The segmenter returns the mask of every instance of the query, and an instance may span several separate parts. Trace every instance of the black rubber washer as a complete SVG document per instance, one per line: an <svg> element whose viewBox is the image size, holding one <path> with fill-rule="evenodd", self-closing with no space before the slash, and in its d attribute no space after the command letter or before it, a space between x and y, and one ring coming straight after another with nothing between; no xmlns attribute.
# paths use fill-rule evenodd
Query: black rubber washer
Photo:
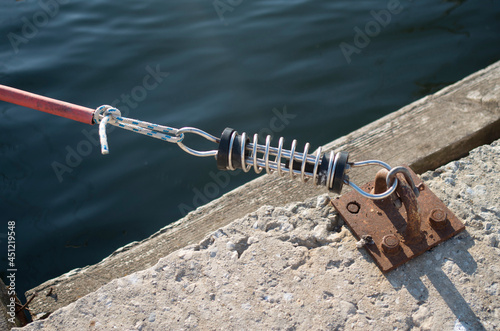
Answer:
<svg viewBox="0 0 500 331"><path fill-rule="evenodd" d="M322 157L321 162L318 168L318 173L316 181L317 186L318 185L322 185L326 186L328 167L329 161L329 157L327 157L327 153L324 153Z"/></svg>
<svg viewBox="0 0 500 331"><path fill-rule="evenodd" d="M228 162L229 152L230 140L232 135L235 130L231 128L225 128L221 135L219 146L217 154L217 168L220 170L228 170L228 166L229 166Z"/></svg>
<svg viewBox="0 0 500 331"><path fill-rule="evenodd" d="M344 173L347 166L348 160L348 152L339 152L339 153L336 165L334 171L334 175L332 188L329 190L334 193L339 194L341 193L344 182Z"/></svg>

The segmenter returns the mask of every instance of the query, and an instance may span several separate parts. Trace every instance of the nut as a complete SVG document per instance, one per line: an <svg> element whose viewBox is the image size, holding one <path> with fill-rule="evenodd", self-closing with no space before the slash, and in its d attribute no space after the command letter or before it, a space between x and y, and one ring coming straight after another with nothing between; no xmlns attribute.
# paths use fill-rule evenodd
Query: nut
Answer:
<svg viewBox="0 0 500 331"><path fill-rule="evenodd" d="M381 246L383 250L386 254L393 255L397 254L400 250L401 249L400 244L398 237L392 234L390 234L383 237Z"/></svg>
<svg viewBox="0 0 500 331"><path fill-rule="evenodd" d="M446 227L447 223L448 223L447 216L446 212L442 209L438 208L434 208L436 209L431 210L429 217L429 221L432 227L437 229L441 229L445 227Z"/></svg>

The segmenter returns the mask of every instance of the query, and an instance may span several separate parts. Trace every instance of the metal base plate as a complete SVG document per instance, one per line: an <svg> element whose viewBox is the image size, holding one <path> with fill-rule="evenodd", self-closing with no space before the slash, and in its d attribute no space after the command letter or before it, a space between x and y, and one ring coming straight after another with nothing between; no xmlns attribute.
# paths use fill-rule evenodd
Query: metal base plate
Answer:
<svg viewBox="0 0 500 331"><path fill-rule="evenodd" d="M406 227L406 211L404 207L397 209L389 198L377 201L364 197L353 191L333 200L333 204L348 225L355 236L359 240L365 236L370 236L374 241L364 246L383 272L390 271L454 236L465 229L464 225L424 183L420 187L420 195L417 200L419 206L421 218L421 231L423 235L423 240L415 244L406 243L402 235ZM399 239L401 248L398 253L386 254L381 245L383 236L390 234L396 235ZM430 224L429 217L431 212L434 208L439 208L446 212L448 221L442 229L437 229ZM414 181L417 186L423 181L408 167ZM373 188L374 183L368 183L361 188L369 193Z"/></svg>

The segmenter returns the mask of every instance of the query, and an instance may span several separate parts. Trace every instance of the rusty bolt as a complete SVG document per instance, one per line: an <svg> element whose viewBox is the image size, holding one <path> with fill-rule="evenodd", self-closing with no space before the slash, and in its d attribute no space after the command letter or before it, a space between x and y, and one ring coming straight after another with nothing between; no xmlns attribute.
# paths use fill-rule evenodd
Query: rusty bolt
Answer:
<svg viewBox="0 0 500 331"><path fill-rule="evenodd" d="M382 240L382 244L381 244L383 251L387 254L393 255L399 252L401 247L400 248L400 243L398 238L394 235L392 234L388 234L390 235L385 235Z"/></svg>
<svg viewBox="0 0 500 331"><path fill-rule="evenodd" d="M357 214L358 213L360 209L360 205L356 201L352 201L347 204L347 209L350 213L355 214Z"/></svg>
<svg viewBox="0 0 500 331"><path fill-rule="evenodd" d="M429 216L429 221L432 227L437 229L441 229L445 227L447 224L447 215L445 211L439 208L434 208L431 212Z"/></svg>

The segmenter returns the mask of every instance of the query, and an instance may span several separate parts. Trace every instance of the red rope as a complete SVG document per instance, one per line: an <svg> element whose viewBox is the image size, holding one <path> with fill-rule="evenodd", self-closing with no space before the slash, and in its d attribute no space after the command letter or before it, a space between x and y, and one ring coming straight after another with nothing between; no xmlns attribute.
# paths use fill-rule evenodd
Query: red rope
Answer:
<svg viewBox="0 0 500 331"><path fill-rule="evenodd" d="M81 106L58 100L46 97L28 92L2 85L0 85L0 100L26 107L63 117L88 124L93 124L93 115L95 110Z"/></svg>

